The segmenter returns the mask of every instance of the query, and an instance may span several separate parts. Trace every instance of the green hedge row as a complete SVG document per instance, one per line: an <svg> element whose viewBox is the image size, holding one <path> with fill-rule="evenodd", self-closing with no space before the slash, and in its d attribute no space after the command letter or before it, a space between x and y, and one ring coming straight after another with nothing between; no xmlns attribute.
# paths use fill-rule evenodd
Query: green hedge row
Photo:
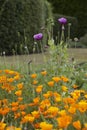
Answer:
<svg viewBox="0 0 87 130"><path fill-rule="evenodd" d="M33 43L34 45L33 35L37 33L41 32L41 27L46 25L46 19L51 16L51 8L49 4L46 0L12 0L0 0L0 52L1 54L4 50L5 51L7 55L14 54L12 53L22 54L26 52L26 46L28 49L29 53L32 53L33 51Z"/></svg>

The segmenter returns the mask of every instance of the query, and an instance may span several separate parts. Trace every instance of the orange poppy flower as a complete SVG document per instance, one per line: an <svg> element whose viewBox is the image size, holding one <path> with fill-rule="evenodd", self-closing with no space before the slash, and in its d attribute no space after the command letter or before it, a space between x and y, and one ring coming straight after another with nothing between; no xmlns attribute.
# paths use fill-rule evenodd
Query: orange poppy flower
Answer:
<svg viewBox="0 0 87 130"><path fill-rule="evenodd" d="M40 128L40 123L36 123L35 125L34 123L34 127L37 129Z"/></svg>
<svg viewBox="0 0 87 130"><path fill-rule="evenodd" d="M20 117L22 115L19 113L14 113L14 118L16 119Z"/></svg>
<svg viewBox="0 0 87 130"><path fill-rule="evenodd" d="M23 100L23 98L21 97L19 97L17 98L19 102Z"/></svg>
<svg viewBox="0 0 87 130"><path fill-rule="evenodd" d="M63 115L65 116L62 116L58 118L57 119L59 128L67 128L70 123L71 123L72 119L72 117L68 115Z"/></svg>
<svg viewBox="0 0 87 130"><path fill-rule="evenodd" d="M74 114L75 114L76 110L76 108L72 106L70 106L70 108L68 110L69 113Z"/></svg>
<svg viewBox="0 0 87 130"><path fill-rule="evenodd" d="M78 87L75 83L72 87L75 89L78 88Z"/></svg>
<svg viewBox="0 0 87 130"><path fill-rule="evenodd" d="M19 107L20 110L24 110L27 106L26 104L20 104Z"/></svg>
<svg viewBox="0 0 87 130"><path fill-rule="evenodd" d="M51 87L55 86L54 85L54 81L49 81L47 84Z"/></svg>
<svg viewBox="0 0 87 130"><path fill-rule="evenodd" d="M43 86L42 85L39 85L38 87L37 85L36 92L39 93L42 91Z"/></svg>
<svg viewBox="0 0 87 130"><path fill-rule="evenodd" d="M18 110L18 106L14 106L16 107L12 107L11 109L14 113L15 112Z"/></svg>
<svg viewBox="0 0 87 130"><path fill-rule="evenodd" d="M22 119L22 123L27 123L28 122L33 123L34 119L35 119L32 115L28 114L29 115L25 115Z"/></svg>
<svg viewBox="0 0 87 130"><path fill-rule="evenodd" d="M45 122L41 122L40 124L40 128L43 130L52 130L53 126L52 124L49 124Z"/></svg>
<svg viewBox="0 0 87 130"><path fill-rule="evenodd" d="M35 85L39 82L37 80L33 80L32 84Z"/></svg>
<svg viewBox="0 0 87 130"><path fill-rule="evenodd" d="M18 89L22 89L23 87L23 83L18 83L20 84L17 84Z"/></svg>
<svg viewBox="0 0 87 130"><path fill-rule="evenodd" d="M17 102L12 102L11 105L13 107L18 106L20 104Z"/></svg>
<svg viewBox="0 0 87 130"><path fill-rule="evenodd" d="M79 120L75 121L73 123L74 128L78 129L76 130L81 130L81 124Z"/></svg>
<svg viewBox="0 0 87 130"><path fill-rule="evenodd" d="M38 111L34 111L32 112L31 112L33 116L35 119L40 117L40 115Z"/></svg>
<svg viewBox="0 0 87 130"><path fill-rule="evenodd" d="M67 77L63 76L61 76L61 78L64 82L68 82L69 80Z"/></svg>
<svg viewBox="0 0 87 130"><path fill-rule="evenodd" d="M16 97L17 96L21 96L22 95L22 91L20 90L19 90L15 92Z"/></svg>
<svg viewBox="0 0 87 130"><path fill-rule="evenodd" d="M87 102L83 100L79 102L78 105L78 110L82 113L84 113L87 109Z"/></svg>
<svg viewBox="0 0 87 130"><path fill-rule="evenodd" d="M62 87L62 91L67 92L68 90L68 88L67 87L63 85Z"/></svg>
<svg viewBox="0 0 87 130"><path fill-rule="evenodd" d="M57 115L59 111L58 107L51 106L47 109L47 113L53 115L53 116L57 116Z"/></svg>
<svg viewBox="0 0 87 130"><path fill-rule="evenodd" d="M40 73L44 76L48 75L47 74L47 71L43 71Z"/></svg>
<svg viewBox="0 0 87 130"><path fill-rule="evenodd" d="M7 108L0 108L0 113L1 115L5 115L9 113L10 109L11 108L5 107Z"/></svg>
<svg viewBox="0 0 87 130"><path fill-rule="evenodd" d="M0 122L0 130L5 130L6 124L7 123Z"/></svg>
<svg viewBox="0 0 87 130"><path fill-rule="evenodd" d="M33 74L32 73L31 78L36 78L37 76L37 74Z"/></svg>
<svg viewBox="0 0 87 130"><path fill-rule="evenodd" d="M61 79L60 77L54 77L52 78L54 82L55 81L57 83L62 80Z"/></svg>

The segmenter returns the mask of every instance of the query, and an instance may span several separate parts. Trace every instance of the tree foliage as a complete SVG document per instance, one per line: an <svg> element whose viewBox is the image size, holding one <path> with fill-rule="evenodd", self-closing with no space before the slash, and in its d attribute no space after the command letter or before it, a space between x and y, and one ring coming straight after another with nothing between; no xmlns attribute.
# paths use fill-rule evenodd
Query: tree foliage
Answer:
<svg viewBox="0 0 87 130"><path fill-rule="evenodd" d="M41 27L45 25L46 18L49 17L46 11L49 8L47 4L48 2L45 0L46 1L40 0L6 0L0 0L0 52L1 52L5 51L7 55L8 54L12 54L13 52L17 52L15 53L20 54L25 51L25 47L27 47L29 51L29 53L32 53L33 49L33 45L34 43L33 39L33 35L40 32L41 31Z"/></svg>

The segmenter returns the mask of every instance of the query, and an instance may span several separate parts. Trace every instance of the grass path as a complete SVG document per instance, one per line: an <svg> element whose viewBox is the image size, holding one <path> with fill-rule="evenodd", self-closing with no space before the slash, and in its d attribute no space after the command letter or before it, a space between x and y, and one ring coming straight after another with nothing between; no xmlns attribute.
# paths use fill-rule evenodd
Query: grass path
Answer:
<svg viewBox="0 0 87 130"><path fill-rule="evenodd" d="M31 60L32 61L31 65L34 64L32 65L38 66L38 64L41 65L39 64L43 64L45 63L44 58L42 54L32 54L28 55L23 55L19 56L21 55L15 56L10 56L0 57L0 68L4 68L2 67L7 68L13 68L13 69L17 68L20 69L18 68L23 69L23 68L30 69L28 68L28 64ZM80 48L76 49L78 48L74 49L70 48L71 49L68 49L69 58L72 59L70 58L74 58L77 63L78 63L82 62L87 61L87 49L78 49ZM45 57L45 61L46 60L50 57L48 57L48 52L46 52L44 53Z"/></svg>

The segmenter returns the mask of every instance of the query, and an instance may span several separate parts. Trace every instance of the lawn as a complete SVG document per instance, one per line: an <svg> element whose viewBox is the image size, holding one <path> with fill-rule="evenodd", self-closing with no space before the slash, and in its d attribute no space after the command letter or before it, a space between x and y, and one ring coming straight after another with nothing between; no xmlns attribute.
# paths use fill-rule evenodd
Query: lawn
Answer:
<svg viewBox="0 0 87 130"><path fill-rule="evenodd" d="M24 72L28 73L30 69L31 71L37 69L39 67L40 69L40 65L42 68L42 65L46 63L48 61L49 57L49 53L47 52L45 52L44 55L40 53L41 54L35 54L25 55L9 56L4 56L0 57L0 68L3 69L7 69L5 68L17 70L19 71L20 69L20 72ZM70 62L73 57L74 59L75 60L77 64L82 62L86 62L87 60L87 49L75 48L72 48L68 49L69 58ZM30 66L29 64L30 61Z"/></svg>
<svg viewBox="0 0 87 130"><path fill-rule="evenodd" d="M45 63L48 58L49 55L48 52L46 52L44 53L45 57L45 61L43 56L40 52L40 54L36 54L24 55L10 56L0 57L0 65L2 65L6 63L7 64L14 65L12 64L16 65L15 64L17 65L20 64L24 64L25 62L25 64L32 60L32 63L36 65ZM87 61L87 49L75 48L71 48L69 49L68 50L69 58L73 58L78 62L80 62Z"/></svg>

